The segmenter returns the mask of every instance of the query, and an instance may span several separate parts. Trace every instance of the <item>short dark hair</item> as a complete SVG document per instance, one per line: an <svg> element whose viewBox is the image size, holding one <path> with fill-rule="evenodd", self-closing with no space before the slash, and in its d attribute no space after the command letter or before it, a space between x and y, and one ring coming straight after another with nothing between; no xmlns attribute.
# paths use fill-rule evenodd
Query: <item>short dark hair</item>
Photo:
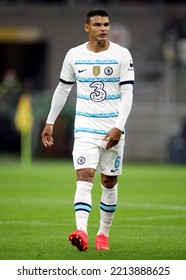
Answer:
<svg viewBox="0 0 186 280"><path fill-rule="evenodd" d="M105 10L101 9L94 9L90 10L87 14L86 18L86 22L87 24L90 20L90 18L96 16L109 17L107 12Z"/></svg>

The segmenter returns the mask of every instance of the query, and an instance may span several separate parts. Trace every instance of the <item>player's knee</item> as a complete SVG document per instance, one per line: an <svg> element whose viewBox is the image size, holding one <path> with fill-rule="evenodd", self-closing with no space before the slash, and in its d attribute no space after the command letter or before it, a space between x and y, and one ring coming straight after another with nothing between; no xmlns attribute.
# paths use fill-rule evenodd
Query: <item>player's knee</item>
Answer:
<svg viewBox="0 0 186 280"><path fill-rule="evenodd" d="M93 183L94 177L95 169L91 168L86 168L84 169L80 169L76 171L77 176L77 180L80 181L84 181Z"/></svg>
<svg viewBox="0 0 186 280"><path fill-rule="evenodd" d="M103 173L101 179L102 185L106 188L113 188L117 183L117 176L111 176L103 175Z"/></svg>

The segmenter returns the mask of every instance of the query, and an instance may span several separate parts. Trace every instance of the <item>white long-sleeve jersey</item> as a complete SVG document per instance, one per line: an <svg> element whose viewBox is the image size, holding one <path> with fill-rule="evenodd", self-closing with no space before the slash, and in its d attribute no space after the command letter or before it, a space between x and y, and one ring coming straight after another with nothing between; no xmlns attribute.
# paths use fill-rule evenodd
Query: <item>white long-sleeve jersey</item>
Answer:
<svg viewBox="0 0 186 280"><path fill-rule="evenodd" d="M132 58L130 52L126 49L112 42L109 42L109 48L104 51L96 53L88 50L87 43L85 43L69 50L65 57L60 75L60 82L55 91L53 97L50 111L46 123L53 124L64 105L74 82L76 81L77 85L77 97L74 130L75 136L88 135L86 136L102 139L112 127L117 127L124 133L124 127L132 106L134 75L134 70Z"/></svg>

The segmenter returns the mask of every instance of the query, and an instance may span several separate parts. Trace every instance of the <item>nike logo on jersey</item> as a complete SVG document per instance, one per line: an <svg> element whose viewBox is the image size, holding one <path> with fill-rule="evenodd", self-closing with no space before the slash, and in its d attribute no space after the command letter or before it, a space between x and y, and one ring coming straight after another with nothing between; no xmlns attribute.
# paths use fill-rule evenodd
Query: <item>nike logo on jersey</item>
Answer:
<svg viewBox="0 0 186 280"><path fill-rule="evenodd" d="M128 69L129 71L133 71L134 70L134 66L133 63L130 63L130 65Z"/></svg>
<svg viewBox="0 0 186 280"><path fill-rule="evenodd" d="M82 70L78 70L78 73L81 73L87 70L88 69L84 69Z"/></svg>

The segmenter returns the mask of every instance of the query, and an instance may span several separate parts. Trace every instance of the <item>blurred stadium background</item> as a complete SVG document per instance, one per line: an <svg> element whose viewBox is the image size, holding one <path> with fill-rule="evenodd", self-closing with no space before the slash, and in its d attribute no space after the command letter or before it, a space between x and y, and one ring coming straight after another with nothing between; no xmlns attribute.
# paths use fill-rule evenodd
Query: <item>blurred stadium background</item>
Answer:
<svg viewBox="0 0 186 280"><path fill-rule="evenodd" d="M56 122L55 131L55 146L50 149L44 149L41 144L40 137L49 109L52 95L59 80L59 76L63 59L68 49L87 40L87 36L83 29L84 18L88 10L94 7L101 7L107 10L111 19L111 30L110 39L128 48L132 53L134 60L136 76L134 91L134 103L131 114L126 127L127 133L127 139L125 153L125 160L129 162L171 162L180 164L186 162L186 2L182 1L148 0L131 1L123 0L110 1L86 0L31 1L21 0L13 1L0 0L0 7L0 152L0 156L12 155L18 157L20 153L21 140L20 133L15 127L15 118L17 106L19 99L24 93L28 93L31 98L33 116L32 141L32 155L33 159L48 157L53 159L60 158L70 158L73 140L73 128L75 97L75 87L71 93L65 108Z"/></svg>

